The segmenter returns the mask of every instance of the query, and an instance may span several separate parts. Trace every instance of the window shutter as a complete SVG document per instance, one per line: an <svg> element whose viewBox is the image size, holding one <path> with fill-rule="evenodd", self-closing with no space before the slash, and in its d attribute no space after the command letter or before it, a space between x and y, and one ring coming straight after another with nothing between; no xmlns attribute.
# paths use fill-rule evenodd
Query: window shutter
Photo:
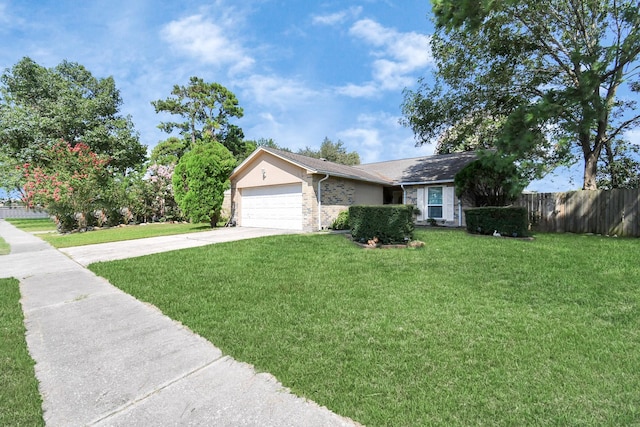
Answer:
<svg viewBox="0 0 640 427"><path fill-rule="evenodd" d="M446 186L448 187L443 187L443 216L446 221L454 221L454 208L455 210L454 201L454 187L450 187Z"/></svg>
<svg viewBox="0 0 640 427"><path fill-rule="evenodd" d="M419 187L415 190L417 190L417 208L418 208L420 212L416 219L419 221L423 221L425 217L426 213L425 192L425 188L423 187Z"/></svg>

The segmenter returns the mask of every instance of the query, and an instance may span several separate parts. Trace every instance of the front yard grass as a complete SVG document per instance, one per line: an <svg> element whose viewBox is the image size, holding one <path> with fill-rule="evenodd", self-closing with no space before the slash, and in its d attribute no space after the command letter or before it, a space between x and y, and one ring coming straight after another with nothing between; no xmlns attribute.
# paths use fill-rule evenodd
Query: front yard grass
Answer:
<svg viewBox="0 0 640 427"><path fill-rule="evenodd" d="M7 218L6 221L12 224L18 228L24 231L29 232L56 232L56 225L52 219L46 218Z"/></svg>
<svg viewBox="0 0 640 427"><path fill-rule="evenodd" d="M292 391L366 425L627 425L640 423L640 287L639 240L569 235L538 235L534 241L472 236L460 231L430 230L417 232L416 238L426 242L425 248L365 250L355 246L340 235L289 235L226 243L126 260L93 264L91 269L128 293L161 309L164 313L195 331L236 359L253 364L260 371L270 372Z"/></svg>
<svg viewBox="0 0 640 427"><path fill-rule="evenodd" d="M207 224L175 223L153 223L151 224L146 224L100 229L87 232L78 232L66 234L53 233L49 234L39 235L39 237L48 242L53 246L57 248L62 248L120 241L162 236L190 233L211 230L211 227Z"/></svg>
<svg viewBox="0 0 640 427"><path fill-rule="evenodd" d="M44 426L41 404L42 404L34 371L34 363L28 352L25 339L25 330L20 302L19 282L14 279L0 279L0 426Z"/></svg>
<svg viewBox="0 0 640 427"><path fill-rule="evenodd" d="M0 238L0 255L6 255L10 253L10 246L1 236Z"/></svg>

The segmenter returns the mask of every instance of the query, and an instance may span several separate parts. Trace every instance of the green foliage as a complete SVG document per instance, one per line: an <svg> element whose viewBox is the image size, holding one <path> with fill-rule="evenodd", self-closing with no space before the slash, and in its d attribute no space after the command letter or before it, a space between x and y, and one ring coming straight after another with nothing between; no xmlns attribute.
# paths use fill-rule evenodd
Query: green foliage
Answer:
<svg viewBox="0 0 640 427"><path fill-rule="evenodd" d="M485 152L476 160L470 163L457 173L455 177L456 194L466 205L475 207L488 206L504 206L515 200L526 186L528 182L523 179L512 159L506 158L493 152Z"/></svg>
<svg viewBox="0 0 640 427"><path fill-rule="evenodd" d="M218 222L224 197L224 191L230 186L228 178L236 165L235 157L224 146L216 142L204 142L198 144L190 151L182 157L174 172L172 180L175 199L179 207L192 222L209 222L213 228Z"/></svg>
<svg viewBox="0 0 640 427"><path fill-rule="evenodd" d="M84 228L93 224L94 212L104 207L104 200L108 199L107 191L111 177L104 166L109 162L104 156L99 156L92 152L86 144L79 143L72 147L70 144L58 143L45 152L49 159L47 166L34 166L27 163L22 166L25 181L23 199L28 207L41 206L51 215L55 217L61 231L69 231L75 228Z"/></svg>
<svg viewBox="0 0 640 427"><path fill-rule="evenodd" d="M151 164L166 165L177 164L181 157L188 151L190 142L176 137L169 137L167 140L159 142L151 151L150 160Z"/></svg>
<svg viewBox="0 0 640 427"><path fill-rule="evenodd" d="M469 233L491 235L497 231L501 236L516 237L521 237L528 236L528 216L527 209L523 207L482 207L465 209L466 228Z"/></svg>
<svg viewBox="0 0 640 427"><path fill-rule="evenodd" d="M332 162L351 166L360 164L360 158L358 152L347 152L343 142L339 140L335 143L325 137L324 141L323 141L319 150L315 150L311 148L307 147L298 151L299 154L314 158L323 158Z"/></svg>
<svg viewBox="0 0 640 427"><path fill-rule="evenodd" d="M173 85L172 96L162 100L153 101L152 103L157 113L164 112L181 117L185 121L179 122L162 122L158 127L169 134L176 128L192 147L198 141L206 138L220 142L235 155L245 152L243 140L244 136L242 130L229 122L230 117L242 118L243 112L235 95L225 87L217 83L207 83L201 78L195 76L190 78L188 86Z"/></svg>
<svg viewBox="0 0 640 427"><path fill-rule="evenodd" d="M130 117L120 116L119 111L122 101L112 77L97 79L81 65L64 61L54 68L48 69L25 57L11 68L6 70L0 78L0 152L20 163L28 163L45 167L48 161L47 152L52 146L62 140L73 146L81 142L89 146L93 152L110 157L109 169L121 172L141 166L146 156L146 148L141 145Z"/></svg>
<svg viewBox="0 0 640 427"><path fill-rule="evenodd" d="M383 206L350 206L348 211L349 221L351 228L351 233L354 240L364 243L376 236L382 244L399 243L405 243L413 238L413 233L415 228L413 215L415 208L409 205L387 205Z"/></svg>
<svg viewBox="0 0 640 427"><path fill-rule="evenodd" d="M23 175L21 171L21 163L15 158L10 157L7 153L3 153L0 148L0 189L4 190L8 193L15 191L21 192L23 183Z"/></svg>
<svg viewBox="0 0 640 427"><path fill-rule="evenodd" d="M598 188L603 189L613 189L617 188L624 189L640 188L640 147L623 140L616 140L610 145L605 146L605 150L603 154L603 160L598 168L597 180Z"/></svg>
<svg viewBox="0 0 640 427"><path fill-rule="evenodd" d="M273 139L269 138L260 138L256 141L248 141L255 144L257 149L257 147L265 147L272 148L284 151L291 152L292 150L286 147L279 146Z"/></svg>
<svg viewBox="0 0 640 427"><path fill-rule="evenodd" d="M350 211L347 210L340 212L336 218L333 222L330 228L336 230L346 230L350 228L349 216L349 212Z"/></svg>
<svg viewBox="0 0 640 427"><path fill-rule="evenodd" d="M604 152L612 147L616 138L640 124L640 115L635 108L639 86L637 82L638 56L640 52L640 4L635 1L601 0L581 3L579 8L570 0L461 2L456 0L432 0L436 29L431 46L436 65L434 79L423 80L419 91L406 91L403 107L404 124L412 128L419 143L426 143L441 136L440 145L446 149L495 148L517 159L522 172L529 177L539 177L556 166L572 164L581 156L584 163L584 189L595 189L597 164ZM618 91L627 84L629 91L621 98Z"/></svg>

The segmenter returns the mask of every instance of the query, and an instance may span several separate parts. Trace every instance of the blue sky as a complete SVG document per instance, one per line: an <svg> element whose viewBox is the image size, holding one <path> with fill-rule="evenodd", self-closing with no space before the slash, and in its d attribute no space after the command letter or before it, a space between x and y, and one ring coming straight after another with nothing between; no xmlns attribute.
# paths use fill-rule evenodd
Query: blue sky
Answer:
<svg viewBox="0 0 640 427"><path fill-rule="evenodd" d="M174 84L185 85L191 75L222 84L236 94L246 115L235 123L242 127L247 139L272 138L280 145L295 150L308 146L317 149L324 138L343 141L349 151L358 151L363 163L419 156L433 153L433 145L416 147L412 132L398 124L403 88L415 88L419 77L429 75L433 64L428 45L433 28L429 20L430 5L428 0L242 0L185 0L181 1L121 0L76 1L62 0L0 0L0 32L3 48L0 52L0 67L5 70L26 55L45 67L52 67L64 60L81 63L97 77L113 76L123 99L122 113L131 114L142 143L150 147L169 137L155 127L169 116L156 115L150 102L168 97ZM581 179L570 183L566 173L531 186L535 190L559 191L581 187Z"/></svg>

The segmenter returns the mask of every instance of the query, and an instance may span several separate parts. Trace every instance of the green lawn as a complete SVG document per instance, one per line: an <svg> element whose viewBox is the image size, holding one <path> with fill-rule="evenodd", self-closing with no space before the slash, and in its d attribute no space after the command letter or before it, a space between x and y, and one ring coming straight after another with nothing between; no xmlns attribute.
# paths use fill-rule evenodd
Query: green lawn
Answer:
<svg viewBox="0 0 640 427"><path fill-rule="evenodd" d="M12 218L7 218L6 221L23 230L29 232L52 231L56 231L56 225L51 219L47 218L34 218L30 219Z"/></svg>
<svg viewBox="0 0 640 427"><path fill-rule="evenodd" d="M38 385L34 372L34 363L29 354L26 345L22 311L19 301L20 297L19 282L13 279L0 279L0 426L43 426L44 422L42 414L41 399L38 390Z"/></svg>
<svg viewBox="0 0 640 427"><path fill-rule="evenodd" d="M10 246L1 236L0 238L0 255L6 255L10 253Z"/></svg>
<svg viewBox="0 0 640 427"><path fill-rule="evenodd" d="M151 237L197 232L211 230L210 226L206 224L166 223L154 223L149 224L121 227L117 227L102 229L79 233L61 234L56 233L50 234L39 235L42 239L47 241L53 246L57 248L61 248L94 244L120 241L137 239Z"/></svg>
<svg viewBox="0 0 640 427"><path fill-rule="evenodd" d="M569 235L538 235L534 241L472 236L460 231L430 230L417 232L417 238L426 242L425 248L366 250L353 245L340 235L289 235L228 243L120 261L92 264L91 269L128 293L153 304L221 348L227 354L273 374L295 392L369 426L478 425L627 425L640 423L640 240Z"/></svg>

